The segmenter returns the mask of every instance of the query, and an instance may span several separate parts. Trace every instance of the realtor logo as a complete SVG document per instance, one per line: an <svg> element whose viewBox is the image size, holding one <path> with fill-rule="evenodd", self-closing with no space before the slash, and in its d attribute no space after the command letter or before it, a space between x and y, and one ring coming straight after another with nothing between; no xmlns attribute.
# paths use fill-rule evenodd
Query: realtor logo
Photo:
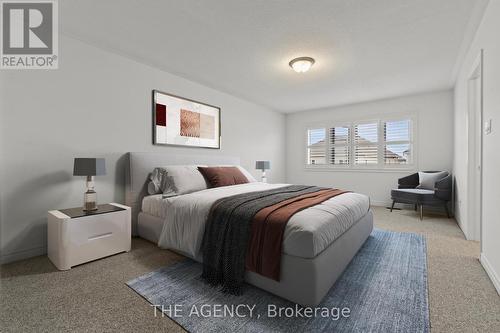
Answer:
<svg viewBox="0 0 500 333"><path fill-rule="evenodd" d="M57 4L55 0L26 1L8 1L4 0L0 1L1 9L1 18L2 22L1 27L1 56L0 68L5 69L57 69L58 65Z"/></svg>

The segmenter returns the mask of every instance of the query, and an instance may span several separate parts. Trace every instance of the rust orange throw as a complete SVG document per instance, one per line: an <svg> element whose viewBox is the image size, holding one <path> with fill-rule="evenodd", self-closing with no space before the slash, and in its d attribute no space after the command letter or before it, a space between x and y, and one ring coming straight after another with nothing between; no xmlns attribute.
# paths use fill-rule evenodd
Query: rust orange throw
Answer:
<svg viewBox="0 0 500 333"><path fill-rule="evenodd" d="M252 224L251 234L246 257L246 270L252 271L278 281L280 280L280 271L283 236L286 225L291 217L298 212L302 210L318 204L338 195L348 192L343 190L335 189L326 189L302 195L286 200L274 205L261 209L254 217Z"/></svg>

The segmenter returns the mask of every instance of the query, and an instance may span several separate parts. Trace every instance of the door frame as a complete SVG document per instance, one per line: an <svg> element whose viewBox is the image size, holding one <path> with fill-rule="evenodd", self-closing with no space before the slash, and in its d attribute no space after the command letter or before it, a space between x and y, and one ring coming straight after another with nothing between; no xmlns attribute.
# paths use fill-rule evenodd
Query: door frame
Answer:
<svg viewBox="0 0 500 333"><path fill-rule="evenodd" d="M483 84L483 50L481 49L472 66L467 82L467 148L467 201L468 205L467 210L467 239L480 240L482 251L482 208L483 142L483 93L484 89ZM471 87L477 89L474 93L475 99L471 101Z"/></svg>

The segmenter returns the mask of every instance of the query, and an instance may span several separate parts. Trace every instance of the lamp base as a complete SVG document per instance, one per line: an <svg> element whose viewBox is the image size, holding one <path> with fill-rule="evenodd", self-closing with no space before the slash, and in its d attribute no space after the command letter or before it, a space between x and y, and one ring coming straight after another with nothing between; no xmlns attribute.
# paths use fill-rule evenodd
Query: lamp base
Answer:
<svg viewBox="0 0 500 333"><path fill-rule="evenodd" d="M94 190L85 192L84 197L84 203L83 210L86 211L94 211L98 209L97 204L97 194Z"/></svg>
<svg viewBox="0 0 500 333"><path fill-rule="evenodd" d="M83 210L86 211L94 211L98 209L97 202L97 194L94 190L94 185L93 176L88 176L87 179L87 190L84 194L84 203Z"/></svg>

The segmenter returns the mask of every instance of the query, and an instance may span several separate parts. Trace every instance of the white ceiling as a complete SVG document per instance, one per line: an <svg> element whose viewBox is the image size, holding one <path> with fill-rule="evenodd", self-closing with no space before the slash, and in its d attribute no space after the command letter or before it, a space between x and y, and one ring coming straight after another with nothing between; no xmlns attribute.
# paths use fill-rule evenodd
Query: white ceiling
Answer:
<svg viewBox="0 0 500 333"><path fill-rule="evenodd" d="M477 26L480 16L473 14L483 10L487 0L299 0L290 1L250 0L179 1L142 0L65 0L59 2L61 30L68 35L127 56L172 73L283 112L298 111L448 88L452 86L454 68L460 53L466 32ZM303 74L294 73L288 66L288 61L297 56L310 56L316 58L316 63L310 72Z"/></svg>

